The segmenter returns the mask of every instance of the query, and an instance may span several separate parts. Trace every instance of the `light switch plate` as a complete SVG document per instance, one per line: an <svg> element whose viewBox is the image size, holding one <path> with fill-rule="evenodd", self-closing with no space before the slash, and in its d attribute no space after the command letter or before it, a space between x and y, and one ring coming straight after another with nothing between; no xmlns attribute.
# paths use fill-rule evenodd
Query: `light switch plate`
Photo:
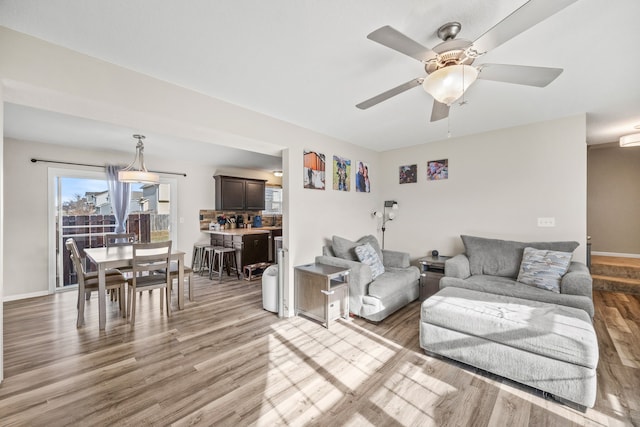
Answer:
<svg viewBox="0 0 640 427"><path fill-rule="evenodd" d="M555 227L555 218L553 217L540 217L538 218L537 219L537 223L538 227Z"/></svg>

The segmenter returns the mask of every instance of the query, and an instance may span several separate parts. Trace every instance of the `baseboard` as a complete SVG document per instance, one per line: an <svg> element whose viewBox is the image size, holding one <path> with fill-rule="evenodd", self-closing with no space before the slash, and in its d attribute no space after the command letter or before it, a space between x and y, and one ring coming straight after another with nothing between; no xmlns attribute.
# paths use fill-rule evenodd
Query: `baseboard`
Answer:
<svg viewBox="0 0 640 427"><path fill-rule="evenodd" d="M591 251L591 255L604 256L616 257L635 258L640 258L640 254L630 254L622 253L602 252L597 252L593 251L592 253Z"/></svg>
<svg viewBox="0 0 640 427"><path fill-rule="evenodd" d="M18 300L31 298L45 296L49 295L49 291L40 291L31 293L24 294L20 294L16 295L6 296L3 298L3 302L6 302Z"/></svg>

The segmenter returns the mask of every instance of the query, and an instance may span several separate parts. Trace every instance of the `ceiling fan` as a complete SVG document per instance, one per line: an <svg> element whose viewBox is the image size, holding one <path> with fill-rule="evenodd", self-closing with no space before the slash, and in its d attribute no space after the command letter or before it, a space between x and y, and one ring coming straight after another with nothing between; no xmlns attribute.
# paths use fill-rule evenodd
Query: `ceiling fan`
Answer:
<svg viewBox="0 0 640 427"><path fill-rule="evenodd" d="M369 34L367 38L416 59L424 64L427 76L413 79L356 105L360 109L366 109L417 86L421 85L434 99L431 117L432 122L448 117L450 107L468 88L476 79L480 79L541 87L545 87L562 73L562 68L537 67L520 65L488 64L472 65L477 58L568 6L578 0L530 0L478 38L474 42L456 38L461 28L461 24L457 22L450 22L443 25L438 29L437 36L444 41L431 50L389 26L382 27Z"/></svg>

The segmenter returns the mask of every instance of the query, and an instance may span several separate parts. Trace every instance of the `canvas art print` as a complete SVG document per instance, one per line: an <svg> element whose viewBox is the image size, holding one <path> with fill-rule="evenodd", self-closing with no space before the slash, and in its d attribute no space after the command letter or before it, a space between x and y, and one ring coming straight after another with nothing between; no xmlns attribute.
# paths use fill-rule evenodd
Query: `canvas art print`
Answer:
<svg viewBox="0 0 640 427"><path fill-rule="evenodd" d="M399 184L413 183L417 183L417 165L416 164L412 165L399 166Z"/></svg>
<svg viewBox="0 0 640 427"><path fill-rule="evenodd" d="M441 159L443 160L428 161L427 166L427 181L441 180L448 179L448 159Z"/></svg>
<svg viewBox="0 0 640 427"><path fill-rule="evenodd" d="M356 164L357 168L356 175L356 192L364 192L369 193L370 189L369 168L368 163L361 161L357 161Z"/></svg>
<svg viewBox="0 0 640 427"><path fill-rule="evenodd" d="M325 189L325 155L323 154L312 151L304 151L303 160L304 167L303 182L304 188L323 190Z"/></svg>
<svg viewBox="0 0 640 427"><path fill-rule="evenodd" d="M351 160L345 159L339 156L333 155L333 189L340 191L350 191L351 169Z"/></svg>

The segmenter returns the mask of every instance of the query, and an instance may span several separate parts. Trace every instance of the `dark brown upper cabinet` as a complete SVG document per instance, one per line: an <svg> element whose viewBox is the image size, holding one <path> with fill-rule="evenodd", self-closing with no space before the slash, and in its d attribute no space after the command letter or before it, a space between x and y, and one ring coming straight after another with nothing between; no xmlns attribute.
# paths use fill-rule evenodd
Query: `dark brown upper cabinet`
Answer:
<svg viewBox="0 0 640 427"><path fill-rule="evenodd" d="M218 175L214 176L215 182L215 200L216 210L244 210L259 211L265 209L265 185L266 181Z"/></svg>

